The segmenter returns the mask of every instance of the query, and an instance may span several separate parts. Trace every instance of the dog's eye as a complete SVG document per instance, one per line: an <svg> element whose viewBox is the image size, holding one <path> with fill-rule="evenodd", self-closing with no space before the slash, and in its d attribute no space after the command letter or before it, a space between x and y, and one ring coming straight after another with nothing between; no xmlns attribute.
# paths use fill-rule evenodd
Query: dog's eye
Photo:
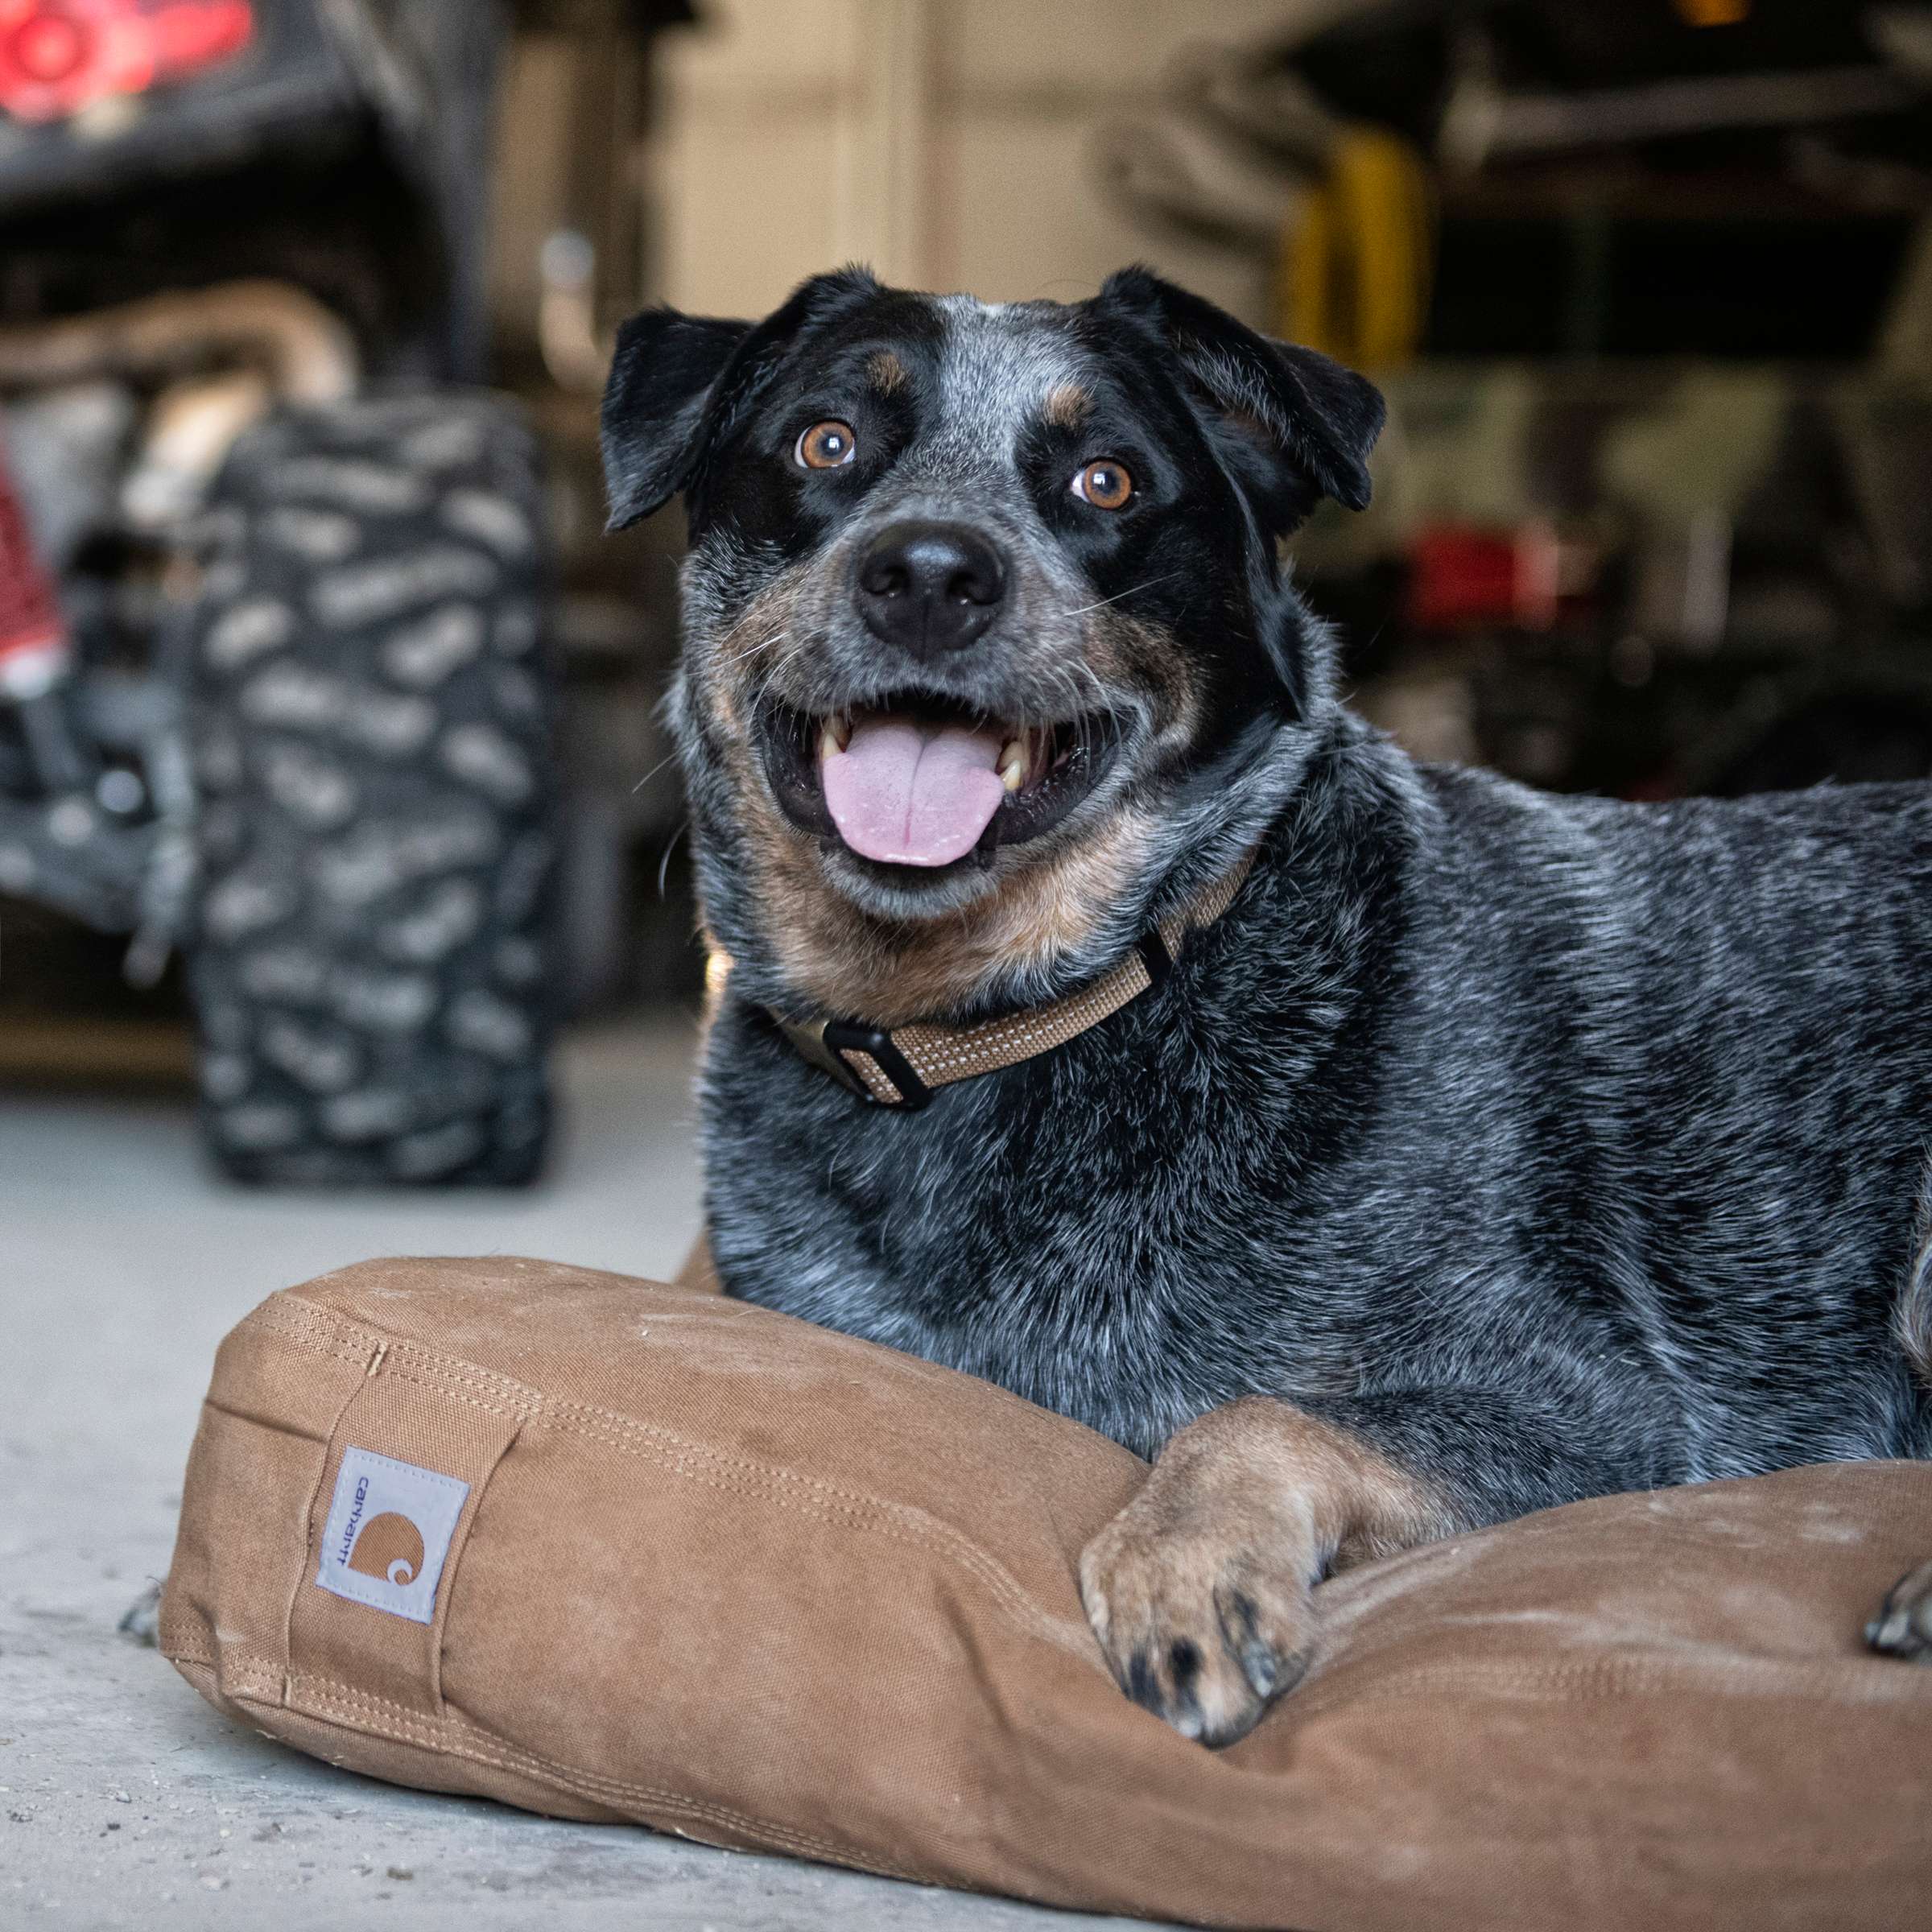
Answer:
<svg viewBox="0 0 1932 1932"><path fill-rule="evenodd" d="M828 419L814 424L802 433L795 448L795 460L803 468L828 470L851 461L856 449L856 435L850 425L839 419Z"/></svg>
<svg viewBox="0 0 1932 1932"><path fill-rule="evenodd" d="M1100 459L1086 464L1073 477L1071 487L1075 496L1102 510L1116 510L1124 507L1133 496L1134 486L1131 473L1123 464L1111 459Z"/></svg>

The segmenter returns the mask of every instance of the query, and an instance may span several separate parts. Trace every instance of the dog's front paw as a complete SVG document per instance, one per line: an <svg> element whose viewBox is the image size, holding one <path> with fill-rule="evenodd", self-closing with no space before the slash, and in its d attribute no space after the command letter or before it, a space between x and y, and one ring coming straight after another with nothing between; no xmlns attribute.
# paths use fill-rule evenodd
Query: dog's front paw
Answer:
<svg viewBox="0 0 1932 1932"><path fill-rule="evenodd" d="M1128 1695L1187 1736L1213 1747L1230 1744L1250 1730L1274 1699L1294 1686L1307 1667L1315 1627L1305 1559L1298 1548L1257 1546L1244 1533L1244 1524L1208 1518L1191 1524L1160 1507L1158 1474L1148 1489L1088 1545L1079 1568L1086 1611L1113 1674Z"/></svg>
<svg viewBox="0 0 1932 1932"><path fill-rule="evenodd" d="M1867 1626L1866 1637L1872 1648L1884 1653L1917 1662L1932 1664L1932 1561L1926 1562L1902 1578L1889 1594L1876 1617Z"/></svg>
<svg viewBox="0 0 1932 1932"><path fill-rule="evenodd" d="M136 1643L151 1647L157 1645L161 1595L161 1584L152 1579L120 1618L117 1628L119 1633L131 1638Z"/></svg>

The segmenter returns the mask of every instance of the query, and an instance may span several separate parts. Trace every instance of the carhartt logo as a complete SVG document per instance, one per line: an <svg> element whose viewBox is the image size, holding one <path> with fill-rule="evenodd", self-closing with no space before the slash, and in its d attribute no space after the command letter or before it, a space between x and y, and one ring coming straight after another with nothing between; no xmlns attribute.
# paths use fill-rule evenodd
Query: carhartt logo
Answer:
<svg viewBox="0 0 1932 1932"><path fill-rule="evenodd" d="M469 1484L431 1469L352 1447L344 1452L324 1534L316 1584L337 1596L426 1624L433 1621L439 1580L469 1489Z"/></svg>
<svg viewBox="0 0 1932 1932"><path fill-rule="evenodd" d="M411 1519L398 1513L386 1513L373 1519L356 1538L348 1564L350 1569L400 1585L408 1585L419 1575L423 1564L424 1542Z"/></svg>

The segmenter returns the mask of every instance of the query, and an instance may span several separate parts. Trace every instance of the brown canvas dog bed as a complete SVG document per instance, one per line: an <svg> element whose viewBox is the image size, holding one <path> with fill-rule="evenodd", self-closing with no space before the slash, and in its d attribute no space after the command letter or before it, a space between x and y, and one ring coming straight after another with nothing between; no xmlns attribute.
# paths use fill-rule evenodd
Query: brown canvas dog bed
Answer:
<svg viewBox="0 0 1932 1932"><path fill-rule="evenodd" d="M332 1761L396 1781L1045 1901L1224 1925L1308 1928L1919 1926L1932 1922L1932 1672L1864 1653L1860 1627L1889 1583L1932 1547L1932 1466L1850 1465L1587 1503L1412 1552L1326 1585L1323 1652L1307 1681L1241 1744L1212 1755L1125 1701L1105 1673L1080 1609L1075 1567L1083 1543L1134 1490L1144 1467L1116 1445L976 1381L718 1297L532 1261L375 1262L271 1298L225 1341L194 1448L161 1624L161 1646L202 1693L243 1721Z"/></svg>

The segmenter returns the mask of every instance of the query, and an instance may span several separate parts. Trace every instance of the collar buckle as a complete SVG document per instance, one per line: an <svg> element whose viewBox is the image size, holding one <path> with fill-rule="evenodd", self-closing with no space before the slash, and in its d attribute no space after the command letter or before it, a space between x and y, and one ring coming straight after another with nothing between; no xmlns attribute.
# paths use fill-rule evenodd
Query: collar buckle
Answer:
<svg viewBox="0 0 1932 1932"><path fill-rule="evenodd" d="M781 1029L799 1055L869 1104L914 1112L923 1110L932 1099L931 1092L914 1071L888 1031L847 1021L831 1020L801 1022L780 1020ZM900 1096L897 1102L880 1096L844 1056L854 1051L867 1055Z"/></svg>

